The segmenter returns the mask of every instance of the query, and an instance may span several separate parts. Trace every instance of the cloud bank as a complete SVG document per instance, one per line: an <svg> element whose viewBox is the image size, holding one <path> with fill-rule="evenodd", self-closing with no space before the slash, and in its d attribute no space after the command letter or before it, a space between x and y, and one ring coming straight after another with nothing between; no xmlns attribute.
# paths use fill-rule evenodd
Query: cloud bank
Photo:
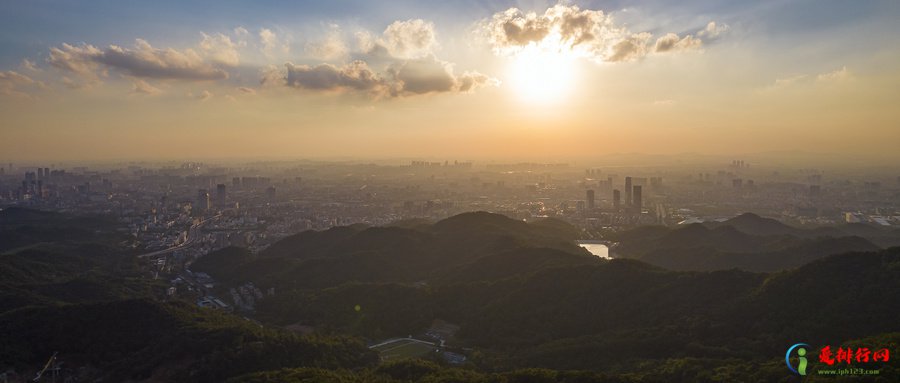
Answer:
<svg viewBox="0 0 900 383"><path fill-rule="evenodd" d="M377 98L394 98L436 93L471 92L483 86L498 85L498 81L486 75L473 71L456 74L452 63L436 58L435 51L438 46L433 23L418 18L390 23L379 37L366 32L356 33L358 51L351 54L356 58L344 64L323 63L312 65L297 65L289 62L285 64L286 71L268 70L263 73L261 83L268 84L279 82L292 88L313 91L348 92L361 93ZM337 39L334 33L324 42L306 46L318 58L322 52L332 52L326 46L337 47L344 56L347 45ZM332 33L339 28L332 26ZM380 71L372 66L381 66Z"/></svg>
<svg viewBox="0 0 900 383"><path fill-rule="evenodd" d="M345 34L338 24L328 24L324 34L307 42L299 54L290 49L291 34L278 28L257 28L255 34L241 25L223 33L202 33L199 42L187 48L155 47L143 39L136 39L132 46L77 44L63 44L50 47L45 68L27 59L20 64L20 72L3 72L2 92L9 94L28 88L17 75L25 73L62 84L70 88L85 88L119 75L132 83L132 92L149 95L162 93L156 81L219 81L229 79L231 89L249 89L246 74L257 68L261 85L286 87L307 91L361 93L377 98L407 97L426 94L472 92L482 87L500 85L498 80L474 70L457 70L457 65L439 56L441 48L434 23L423 18L392 21L379 34L363 30ZM649 55L701 50L707 42L715 40L728 31L728 26L713 21L693 32L655 34L630 30L603 10L585 9L561 2L540 12L527 12L513 7L476 23L476 35L487 38L491 50L497 55L510 56L535 48L542 52L561 53L598 62L610 63L636 61Z"/></svg>
<svg viewBox="0 0 900 383"><path fill-rule="evenodd" d="M388 98L412 96L431 93L470 92L485 85L496 85L496 80L477 72L465 72L460 75L454 73L452 64L440 60L431 55L421 58L394 62L384 73L375 72L365 61L356 60L341 66L325 63L312 66L289 63L285 64L284 84L290 87L314 91L344 91L364 93L377 98L389 97ZM263 81L271 80L271 76L266 76Z"/></svg>
<svg viewBox="0 0 900 383"><path fill-rule="evenodd" d="M576 5L558 4L540 13L523 11L517 8L512 8L496 13L489 19L481 21L478 26L480 33L486 37L495 54L503 56L512 56L531 46L550 51L566 51L576 56L600 62L618 62L638 60L651 53L658 53L700 49L703 44L702 38L714 38L727 30L727 26L711 22L695 35L690 34L680 35L671 32L659 37L652 46L653 35L647 32L631 32L624 26L617 24L613 18L601 10L582 9Z"/></svg>
<svg viewBox="0 0 900 383"><path fill-rule="evenodd" d="M213 36L204 35L204 39L201 43L202 54L192 49L177 50L173 48L161 49L155 48L145 40L137 39L132 49L114 45L101 49L89 44L84 44L76 46L67 44L51 48L48 63L55 68L78 75L85 79L95 81L108 75L109 70L115 70L129 76L140 78L190 80L217 80L229 78L225 67L237 64L237 54L231 41L223 35Z"/></svg>

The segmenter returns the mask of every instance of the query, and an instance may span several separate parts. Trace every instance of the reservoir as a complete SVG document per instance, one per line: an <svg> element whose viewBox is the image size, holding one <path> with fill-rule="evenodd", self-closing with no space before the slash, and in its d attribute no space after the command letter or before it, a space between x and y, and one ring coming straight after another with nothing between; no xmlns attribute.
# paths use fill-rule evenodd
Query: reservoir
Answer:
<svg viewBox="0 0 900 383"><path fill-rule="evenodd" d="M592 254L599 257L607 259L612 259L609 255L609 251L608 247L604 244L597 241L575 241L578 245L588 250Z"/></svg>

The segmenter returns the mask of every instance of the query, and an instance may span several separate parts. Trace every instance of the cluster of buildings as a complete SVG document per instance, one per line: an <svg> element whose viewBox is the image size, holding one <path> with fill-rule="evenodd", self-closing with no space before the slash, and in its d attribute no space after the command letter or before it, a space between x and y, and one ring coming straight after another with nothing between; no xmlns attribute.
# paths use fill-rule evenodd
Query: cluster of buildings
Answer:
<svg viewBox="0 0 900 383"><path fill-rule="evenodd" d="M38 164L0 166L0 206L29 206L41 209L115 215L132 238L134 247L150 251L185 246L181 255L185 260L225 246L242 246L257 252L283 237L305 230L322 230L333 226L354 224L383 225L402 219L419 218L437 220L466 211L487 210L526 220L556 217L586 230L614 230L646 224L672 225L686 220L737 215L748 211L802 224L825 224L843 222L865 222L890 226L898 224L899 180L894 169L824 170L778 166L737 159L731 161L580 168L564 163L482 163L452 160L393 163L289 161L240 164L176 163L135 163L70 166ZM203 221L202 230L191 230Z"/></svg>

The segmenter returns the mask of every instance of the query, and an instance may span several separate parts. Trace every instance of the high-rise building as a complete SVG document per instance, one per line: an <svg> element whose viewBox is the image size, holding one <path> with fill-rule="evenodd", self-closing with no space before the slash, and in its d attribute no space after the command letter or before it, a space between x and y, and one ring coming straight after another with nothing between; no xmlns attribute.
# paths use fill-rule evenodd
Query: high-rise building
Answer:
<svg viewBox="0 0 900 383"><path fill-rule="evenodd" d="M586 197L587 209L591 210L595 209L595 194L594 190L590 189L586 191Z"/></svg>
<svg viewBox="0 0 900 383"><path fill-rule="evenodd" d="M633 188L633 203L632 205L634 209L639 215L642 209L642 186L636 184Z"/></svg>
<svg viewBox="0 0 900 383"><path fill-rule="evenodd" d="M45 167L44 170L44 177L50 177L51 173L49 168Z"/></svg>
<svg viewBox="0 0 900 383"><path fill-rule="evenodd" d="M216 204L220 207L224 207L226 204L227 194L226 189L226 185L224 184L217 184L216 189Z"/></svg>
<svg viewBox="0 0 900 383"><path fill-rule="evenodd" d="M44 177L44 173L43 168L39 167L37 170L37 176L39 179Z"/></svg>
<svg viewBox="0 0 900 383"><path fill-rule="evenodd" d="M628 176L626 177L625 178L625 202L626 206L631 206L632 202L632 177Z"/></svg>
<svg viewBox="0 0 900 383"><path fill-rule="evenodd" d="M241 186L241 178L239 177L233 177L232 180L232 186L235 188L237 188Z"/></svg>
<svg viewBox="0 0 900 383"><path fill-rule="evenodd" d="M197 199L197 207L200 212L204 212L210 209L210 198L209 194L206 189L199 189Z"/></svg>
<svg viewBox="0 0 900 383"><path fill-rule="evenodd" d="M617 212L620 208L621 204L621 194L620 190L614 188L613 193L613 207Z"/></svg>
<svg viewBox="0 0 900 383"><path fill-rule="evenodd" d="M733 188L737 189L741 189L743 186L743 180L739 178L737 178L732 180L733 186Z"/></svg>

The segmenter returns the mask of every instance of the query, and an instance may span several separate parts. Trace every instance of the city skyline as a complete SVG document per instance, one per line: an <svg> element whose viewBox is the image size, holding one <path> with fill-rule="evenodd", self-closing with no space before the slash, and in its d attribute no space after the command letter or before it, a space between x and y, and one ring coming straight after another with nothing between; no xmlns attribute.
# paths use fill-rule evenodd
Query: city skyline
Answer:
<svg viewBox="0 0 900 383"><path fill-rule="evenodd" d="M772 2L749 4L687 2L676 6L657 1L489 2L450 1L439 4L346 2L340 4L223 2L214 4L163 2L143 5L111 3L77 4L47 1L2 3L0 51L0 150L7 161L211 158L374 158L447 157L461 160L499 158L584 158L619 153L718 155L794 151L889 161L899 159L893 147L900 139L900 111L893 105L900 91L900 51L893 42L900 33L894 21L900 13L898 3Z"/></svg>

